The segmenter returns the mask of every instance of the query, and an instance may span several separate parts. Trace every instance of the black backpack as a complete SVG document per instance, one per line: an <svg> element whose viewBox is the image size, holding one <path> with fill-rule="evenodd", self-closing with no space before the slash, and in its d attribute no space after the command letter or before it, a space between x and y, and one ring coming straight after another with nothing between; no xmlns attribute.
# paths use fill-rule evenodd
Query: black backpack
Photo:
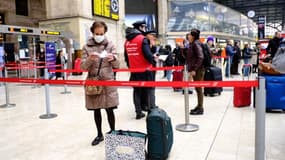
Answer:
<svg viewBox="0 0 285 160"><path fill-rule="evenodd" d="M204 59L203 58L203 63L202 63L204 66L206 68L211 66L211 57L208 45L206 44L201 43L201 45L203 53Z"/></svg>

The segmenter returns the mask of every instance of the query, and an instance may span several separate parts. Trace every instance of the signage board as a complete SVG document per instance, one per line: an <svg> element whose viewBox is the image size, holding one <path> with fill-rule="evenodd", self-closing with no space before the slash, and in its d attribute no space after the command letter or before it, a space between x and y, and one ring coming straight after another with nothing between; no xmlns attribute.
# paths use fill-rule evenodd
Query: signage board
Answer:
<svg viewBox="0 0 285 160"><path fill-rule="evenodd" d="M115 20L119 20L119 1L117 0L92 0L92 9L93 15L95 15L104 17L109 18Z"/></svg>

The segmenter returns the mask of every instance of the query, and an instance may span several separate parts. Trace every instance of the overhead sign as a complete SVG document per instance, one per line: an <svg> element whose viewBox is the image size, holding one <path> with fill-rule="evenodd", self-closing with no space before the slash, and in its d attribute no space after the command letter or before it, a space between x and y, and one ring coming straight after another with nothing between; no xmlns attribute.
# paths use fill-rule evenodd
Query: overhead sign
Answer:
<svg viewBox="0 0 285 160"><path fill-rule="evenodd" d="M8 27L8 31L10 32L14 32L27 33L33 33L33 30L32 29L22 28L18 28L14 27L16 28L12 27Z"/></svg>
<svg viewBox="0 0 285 160"><path fill-rule="evenodd" d="M41 34L54 35L60 35L60 32L56 31L46 31L42 30L41 33Z"/></svg>
<svg viewBox="0 0 285 160"><path fill-rule="evenodd" d="M118 0L92 0L92 9L93 15L96 15L108 18L115 20L119 20L119 4Z"/></svg>

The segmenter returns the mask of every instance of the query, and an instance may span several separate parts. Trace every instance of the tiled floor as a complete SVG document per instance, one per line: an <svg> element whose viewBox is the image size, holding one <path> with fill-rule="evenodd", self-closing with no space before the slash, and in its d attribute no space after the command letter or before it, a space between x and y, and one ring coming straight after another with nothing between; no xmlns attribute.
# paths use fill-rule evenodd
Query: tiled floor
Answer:
<svg viewBox="0 0 285 160"><path fill-rule="evenodd" d="M93 118L93 113L86 110L84 106L83 87L67 87L72 93L67 95L61 94L63 87L59 86L51 86L50 93L51 111L59 116L52 119L39 119L39 116L45 113L45 100L44 87L34 88L28 85L10 84L10 103L16 103L16 107L12 108L0 108L0 160L66 160L103 160L105 152L104 143L94 147L90 145L91 142L96 135L96 130ZM197 160L254 160L255 112L254 107L234 108L232 104L233 93L231 88L226 88L221 96L211 97L205 97L205 114L201 116L190 116L190 122L199 125L200 129L196 132L180 132L175 130L175 126L184 122L184 96L180 93L175 92L170 88L156 88L156 103L167 112L172 119L172 123L174 128L174 144L169 159L172 160L186 160L190 159ZM281 113L272 114L266 113L266 156L268 160L285 160L285 114ZM120 102L119 108L115 111L116 117L116 129L134 130L146 132L146 126L145 119L139 120L135 120L134 108L132 102L132 89L128 87L119 88ZM0 104L5 104L5 96L4 87L0 85ZM103 110L103 128L106 133L109 130L105 112ZM194 107L196 103L196 96L194 92L194 95L190 95L190 108ZM129 76L125 73L119 73L117 79L127 80ZM83 75L69 78L72 79L82 79ZM158 79L162 76L159 72ZM241 77L233 77L237 80Z"/></svg>

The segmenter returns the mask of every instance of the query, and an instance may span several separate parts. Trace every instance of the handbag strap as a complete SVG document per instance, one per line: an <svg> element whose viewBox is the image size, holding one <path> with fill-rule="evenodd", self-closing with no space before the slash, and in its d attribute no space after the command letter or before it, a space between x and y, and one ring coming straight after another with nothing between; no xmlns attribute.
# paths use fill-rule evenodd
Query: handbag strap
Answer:
<svg viewBox="0 0 285 160"><path fill-rule="evenodd" d="M99 75L101 68L103 59L101 57L100 59L99 66L96 76L100 76Z"/></svg>

